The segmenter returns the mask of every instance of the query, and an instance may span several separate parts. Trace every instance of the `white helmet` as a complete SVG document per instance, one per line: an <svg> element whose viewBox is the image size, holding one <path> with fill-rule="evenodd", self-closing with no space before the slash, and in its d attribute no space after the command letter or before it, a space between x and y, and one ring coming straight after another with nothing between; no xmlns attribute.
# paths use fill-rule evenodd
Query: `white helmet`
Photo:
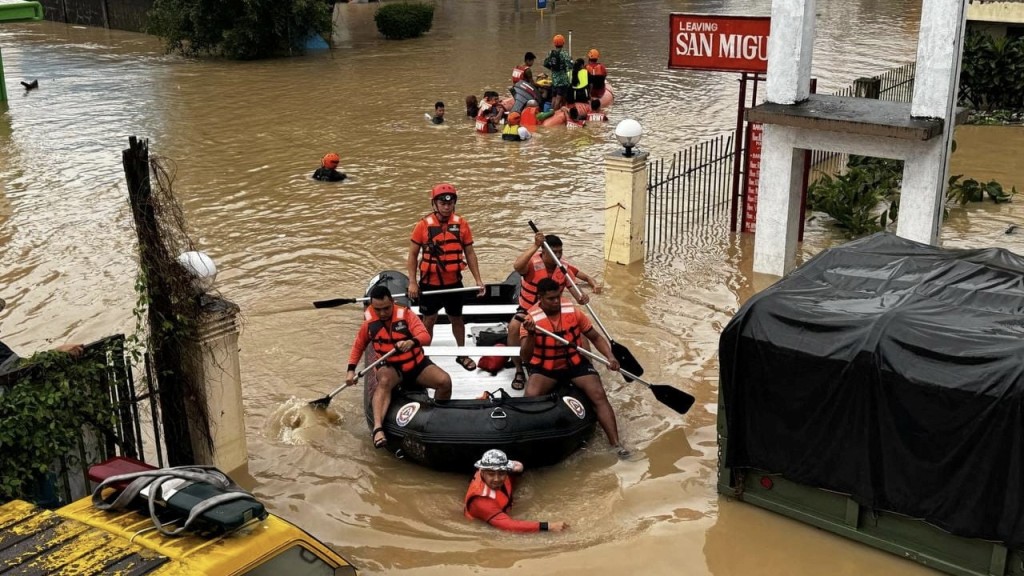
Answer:
<svg viewBox="0 0 1024 576"><path fill-rule="evenodd" d="M481 459L474 464L477 469L508 472L513 470L513 465L504 452L497 449L491 449L484 453Z"/></svg>

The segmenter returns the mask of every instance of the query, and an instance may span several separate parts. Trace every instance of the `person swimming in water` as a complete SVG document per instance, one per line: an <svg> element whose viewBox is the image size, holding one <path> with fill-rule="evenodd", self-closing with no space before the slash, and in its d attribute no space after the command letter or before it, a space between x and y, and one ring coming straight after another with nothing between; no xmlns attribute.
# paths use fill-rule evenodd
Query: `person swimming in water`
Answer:
<svg viewBox="0 0 1024 576"><path fill-rule="evenodd" d="M338 171L337 168L340 162L340 156L336 153L329 153L324 155L321 161L321 166L313 173L312 178L319 181L338 182L342 181L347 178L346 174Z"/></svg>

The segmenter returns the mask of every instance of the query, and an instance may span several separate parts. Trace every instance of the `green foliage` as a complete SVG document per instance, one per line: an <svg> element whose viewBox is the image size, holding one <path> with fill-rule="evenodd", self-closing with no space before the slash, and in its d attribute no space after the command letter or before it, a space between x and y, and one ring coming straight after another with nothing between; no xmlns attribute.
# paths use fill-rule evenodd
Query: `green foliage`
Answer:
<svg viewBox="0 0 1024 576"><path fill-rule="evenodd" d="M100 351L94 351L77 360L62 352L49 351L38 353L26 361L24 367L10 374L0 384L6 388L0 396L0 502L16 498L29 499L37 476L48 472L53 462L62 455L76 452L83 425L88 425L99 431L112 429L114 416L108 392L104 384L105 359Z"/></svg>
<svg viewBox="0 0 1024 576"><path fill-rule="evenodd" d="M162 38L168 51L180 53L187 56L214 55L237 59L258 59L302 52L310 35L315 32L329 38L331 30L331 7L322 0L155 0L149 15L147 32Z"/></svg>
<svg viewBox="0 0 1024 576"><path fill-rule="evenodd" d="M824 212L833 218L838 226L846 231L848 236L856 237L882 230L891 222L895 222L898 216L900 186L902 175L903 161L857 156L850 156L846 173L833 177L825 175L808 188L808 204L811 209Z"/></svg>
<svg viewBox="0 0 1024 576"><path fill-rule="evenodd" d="M970 202L981 202L987 194L995 203L1010 202L1017 190L1013 186L1009 192L1005 191L1003 187L998 181L992 180L986 183L981 183L973 179L960 180L964 175L950 176L947 194L947 201L956 203L962 206Z"/></svg>
<svg viewBox="0 0 1024 576"><path fill-rule="evenodd" d="M430 30L432 26L434 8L433 4L401 2L403 3L389 4L380 7L377 11L374 18L379 32L387 39L403 39L419 37Z"/></svg>
<svg viewBox="0 0 1024 576"><path fill-rule="evenodd" d="M990 111L996 109L1020 111L1024 108L1024 37L1012 39L1005 37L996 38L985 33L971 30L966 36L964 42L964 51L959 82L959 102L974 109Z"/></svg>

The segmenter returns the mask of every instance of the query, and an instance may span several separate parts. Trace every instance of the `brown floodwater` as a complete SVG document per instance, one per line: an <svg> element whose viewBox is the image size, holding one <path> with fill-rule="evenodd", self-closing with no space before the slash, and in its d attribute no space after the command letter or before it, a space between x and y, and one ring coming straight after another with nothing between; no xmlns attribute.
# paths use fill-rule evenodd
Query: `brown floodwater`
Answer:
<svg viewBox="0 0 1024 576"><path fill-rule="evenodd" d="M657 159L733 126L737 81L730 73L666 71L669 11L767 15L771 3L715 0L693 3L652 0L558 1L557 14L541 16L524 0L518 14L510 1L438 0L434 29L423 39L391 43L377 37L372 18L376 5L336 5L336 49L288 59L247 63L187 59L163 54L157 41L144 35L43 23L0 26L10 103L0 110L0 294L10 303L0 319L3 339L21 352L133 329L135 249L119 156L128 135L140 135L177 170L176 186L198 245L219 263L218 289L244 311L241 357L250 464L257 494L269 507L332 545L370 574L505 573L584 574L642 570L651 574L928 574L915 564L720 496L716 492L717 336L743 300L775 279L751 274L752 239L730 236L720 225L693 231L644 263L626 267L603 263L603 155L616 149L611 126L625 117L637 118L647 131L640 146ZM592 304L615 337L630 346L653 379L695 393L698 402L686 417L670 412L639 385L605 378L625 441L640 451L635 461L617 461L600 433L590 447L557 466L527 473L514 511L518 517L569 521L569 532L527 536L505 534L464 520L460 508L467 478L428 470L371 449L358 392L342 392L324 418L307 418L297 430L283 425L303 403L337 387L360 316L356 307L312 310L312 300L360 294L375 271L403 266L411 226L428 210L427 190L442 180L460 188L459 210L472 221L485 280L504 280L515 256L530 240L528 218L565 238L567 256L608 285ZM597 46L618 90L609 123L572 134L550 129L522 146L475 134L460 105L465 94L504 89L511 68L527 49L544 55L551 35L572 29L574 54ZM815 69L825 92L913 59L920 2L867 0L819 1ZM1024 187L1024 172L1013 154L1024 145L1021 128L960 128L953 171ZM1003 234L1009 224L1024 221L1018 202L999 206L987 203L952 212L942 235L947 246L1002 246L1024 253L1022 234ZM352 180L333 186L308 179L322 154L336 150ZM842 240L821 217L809 222L803 257ZM439 98L448 104L448 123L436 128L422 119ZM17 81L39 79L40 89L24 94Z"/></svg>

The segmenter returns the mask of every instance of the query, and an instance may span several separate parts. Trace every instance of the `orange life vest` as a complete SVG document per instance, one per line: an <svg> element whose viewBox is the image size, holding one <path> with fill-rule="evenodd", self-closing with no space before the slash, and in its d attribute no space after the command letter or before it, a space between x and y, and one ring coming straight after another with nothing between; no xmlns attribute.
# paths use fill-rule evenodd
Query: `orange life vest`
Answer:
<svg viewBox="0 0 1024 576"><path fill-rule="evenodd" d="M514 67L512 74L512 84L514 85L522 79L524 73L529 67L524 64Z"/></svg>
<svg viewBox="0 0 1024 576"><path fill-rule="evenodd" d="M607 116L602 112L592 112L587 115L587 121L598 122L602 122L607 121Z"/></svg>
<svg viewBox="0 0 1024 576"><path fill-rule="evenodd" d="M605 81L607 73L606 67L600 63L589 63L585 66L589 76L592 98L599 98L605 92Z"/></svg>
<svg viewBox="0 0 1024 576"><path fill-rule="evenodd" d="M534 348L533 355L529 362L530 365L544 370L551 371L562 369L578 365L582 362L582 358L575 348L562 344L553 338L538 332L533 335L534 341ZM533 318L535 325L555 334L574 344L578 344L582 336L577 320L576 309L569 301L562 299L559 317L560 326L557 330L551 320L538 304L530 308L528 312Z"/></svg>
<svg viewBox="0 0 1024 576"><path fill-rule="evenodd" d="M520 125L529 129L535 127L537 123L536 114L539 109L538 107L528 106L521 111L521 116Z"/></svg>
<svg viewBox="0 0 1024 576"><path fill-rule="evenodd" d="M582 118L577 121L572 120L572 119L567 117L566 122L566 127L570 129L577 129L585 127L585 120L586 119Z"/></svg>
<svg viewBox="0 0 1024 576"><path fill-rule="evenodd" d="M407 308L395 304L393 308L391 323L386 323L381 320L372 306L368 306L364 312L364 317L368 324L367 329L374 351L380 356L392 350L399 341L413 339L413 334L408 324L407 315L413 315ZM386 363L395 366L400 372L407 372L424 360L424 353L421 345L417 343L406 352L397 352L386 360Z"/></svg>
<svg viewBox="0 0 1024 576"><path fill-rule="evenodd" d="M478 470L471 481L464 499L464 515L470 519L474 519L469 510L469 506L472 499L480 497L493 499L497 501L502 511L505 512L512 506L512 486L511 479L506 476L503 488L497 491L490 488L483 480L480 471ZM485 521L490 521L490 519L485 519Z"/></svg>
<svg viewBox="0 0 1024 576"><path fill-rule="evenodd" d="M560 287L565 288L568 286L568 282L560 268L556 267L553 272L548 272L542 258L539 252L533 255L528 264L528 271L521 279L521 286L519 300L519 306L526 310L530 309L537 301L537 284L541 279L549 277L557 283ZM569 270L569 265L565 267Z"/></svg>
<svg viewBox="0 0 1024 576"><path fill-rule="evenodd" d="M464 220L458 215L453 213L446 223L442 223L434 212L423 218L427 226L427 242L422 247L422 254L419 266L420 278L421 283L431 285L439 285L444 283L441 277L441 270L449 271L453 270L459 272L467 267L463 259L463 247L461 237L461 233ZM432 271L437 278L437 282L428 282Z"/></svg>

